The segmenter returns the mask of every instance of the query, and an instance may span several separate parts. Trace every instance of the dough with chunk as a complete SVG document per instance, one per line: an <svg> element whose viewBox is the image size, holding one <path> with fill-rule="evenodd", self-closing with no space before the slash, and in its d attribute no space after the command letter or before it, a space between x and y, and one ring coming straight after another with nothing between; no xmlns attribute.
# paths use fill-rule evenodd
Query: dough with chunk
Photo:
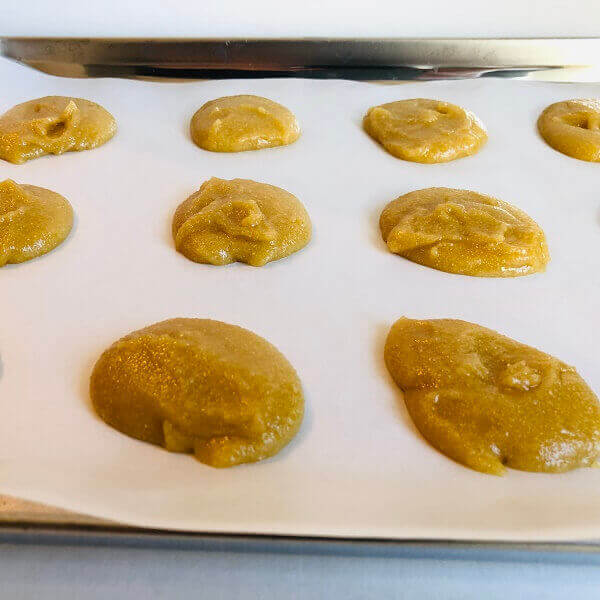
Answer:
<svg viewBox="0 0 600 600"><path fill-rule="evenodd" d="M116 131L116 122L113 116L101 106L86 99L57 96L48 96L17 105L0 117L0 158L10 162L20 164L46 154L61 154L65 152L93 149L103 144L113 137Z"/></svg>
<svg viewBox="0 0 600 600"><path fill-rule="evenodd" d="M540 116L538 120L538 128L541 135L550 146L556 150L571 157L581 160L595 162L600 162L600 99L574 99L553 104L547 107Z"/></svg>
<svg viewBox="0 0 600 600"><path fill-rule="evenodd" d="M294 114L284 106L266 98L252 95L238 95L219 98L206 103L195 113L191 121L191 136L196 145L206 150L217 152L239 152L287 145L296 141L300 134L300 129Z"/></svg>
<svg viewBox="0 0 600 600"><path fill-rule="evenodd" d="M487 134L483 125L474 114L458 106L442 101L420 98L397 101L370 108L363 120L363 125L367 133L378 142L391 154L403 160L424 163L437 163L446 162L474 154L487 142Z"/></svg>
<svg viewBox="0 0 600 600"><path fill-rule="evenodd" d="M18 184L8 178L0 183L0 267L10 263L21 263L49 252L63 242L71 230L73 222L73 213L71 205L63 196L47 189L30 185Z"/></svg>
<svg viewBox="0 0 600 600"><path fill-rule="evenodd" d="M447 456L475 470L498 475L504 473L505 465L519 470L555 473L595 464L600 452L600 402L574 368L549 355L478 325L460 320L414 320L402 318L391 327L385 346L385 362L393 379L403 391L407 409L416 426L428 442Z"/></svg>
<svg viewBox="0 0 600 600"><path fill-rule="evenodd" d="M385 207L380 218L381 233L390 251L423 265L446 272L485 277L512 277L544 271L549 258L544 232L526 213L507 203L476 192L446 188L429 188L411 192L394 200Z"/></svg>
<svg viewBox="0 0 600 600"><path fill-rule="evenodd" d="M296 434L303 418L304 402L301 383L294 369L283 355L269 342L246 329L214 320L178 318L160 322L130 334L116 342L102 354L95 366L91 378L90 391L94 408L106 423L131 437L162 446L173 452L193 453L200 462L216 467L226 467L260 460L278 453Z"/></svg>
<svg viewBox="0 0 600 600"><path fill-rule="evenodd" d="M238 261L254 266L262 266L269 262L285 257L301 249L309 242L311 235L311 223L305 208L294 195L278 187L243 179L226 180L211 178L177 208L173 220L172 230L176 249L192 261L217 265L223 265Z"/></svg>

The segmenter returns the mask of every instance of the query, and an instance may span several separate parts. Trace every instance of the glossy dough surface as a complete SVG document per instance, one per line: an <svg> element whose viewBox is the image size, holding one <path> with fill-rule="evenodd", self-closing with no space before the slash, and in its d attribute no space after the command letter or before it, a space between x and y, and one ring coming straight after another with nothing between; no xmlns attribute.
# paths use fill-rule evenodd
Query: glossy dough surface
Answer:
<svg viewBox="0 0 600 600"><path fill-rule="evenodd" d="M550 146L556 150L571 157L586 161L600 162L600 99L576 99L556 103L547 107L540 116L538 120L538 128L541 135Z"/></svg>
<svg viewBox="0 0 600 600"><path fill-rule="evenodd" d="M204 149L216 152L238 152L287 145L297 140L300 134L298 122L292 112L284 106L266 98L250 95L239 95L219 98L206 103L195 113L191 121L190 131L194 143Z"/></svg>
<svg viewBox="0 0 600 600"><path fill-rule="evenodd" d="M278 187L243 179L226 180L211 178L177 208L173 219L172 230L176 249L192 261L217 265L223 265L238 261L254 266L261 266L289 255L303 248L311 238L311 222L303 205L295 196Z"/></svg>
<svg viewBox="0 0 600 600"><path fill-rule="evenodd" d="M597 398L574 368L549 355L475 324L457 320L413 320L402 317L390 329L385 348L385 362L391 375L403 392L407 409L416 426L430 444L449 457L475 470L493 474L503 474L506 465L519 470L555 473L592 465L600 454L600 406Z"/></svg>
<svg viewBox="0 0 600 600"><path fill-rule="evenodd" d="M65 152L87 150L100 146L112 138L116 131L116 122L112 115L98 104L84 99L58 96L48 96L17 105L0 117L0 158L19 164L46 154L61 154Z"/></svg>
<svg viewBox="0 0 600 600"><path fill-rule="evenodd" d="M201 319L173 319L158 323L125 336L104 352L96 364L91 377L90 392L95 410L106 423L131 437L162 446L173 452L193 453L199 461L215 467L227 467L242 463L257 461L276 454L294 437L303 419L304 401L300 380L292 366L276 348L264 339L245 329L217 321Z"/></svg>
<svg viewBox="0 0 600 600"><path fill-rule="evenodd" d="M391 154L404 160L422 163L442 163L474 154L487 142L487 134L483 125L474 114L458 106L442 101L418 98L393 102L370 108L363 120L363 126L367 133L378 142Z"/></svg>
<svg viewBox="0 0 600 600"><path fill-rule="evenodd" d="M42 255L50 251L63 242L71 230L73 222L73 211L68 201L60 195L44 188L24 184L20 185L11 180L0 181L0 267L8 263L20 263Z"/></svg>
<svg viewBox="0 0 600 600"><path fill-rule="evenodd" d="M383 238L390 251L420 264L443 271L467 275L491 277L512 277L544 271L549 258L544 232L526 213L507 203L476 192L446 188L429 188L411 192L398 198L387 205L380 216L380 227Z"/></svg>

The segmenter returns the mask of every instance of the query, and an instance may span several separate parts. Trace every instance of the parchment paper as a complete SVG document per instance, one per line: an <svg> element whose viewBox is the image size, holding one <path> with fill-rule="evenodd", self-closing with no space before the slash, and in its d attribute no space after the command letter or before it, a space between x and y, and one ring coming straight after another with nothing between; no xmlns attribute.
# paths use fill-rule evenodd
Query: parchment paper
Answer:
<svg viewBox="0 0 600 600"><path fill-rule="evenodd" d="M192 531L360 537L520 540L566 540L600 537L600 469L586 469L556 476L509 471L505 477L484 476L455 463L428 446L413 426L381 359L387 328L402 315L417 318L454 317L477 322L557 356L576 367L596 391L600 393L600 370L597 351L600 249L600 165L573 160L552 150L539 137L534 123L546 104L568 98L600 96L600 85L572 85L493 80L422 83L391 86L336 81L262 80L165 83L102 79L80 80L53 78L6 61L0 61L1 112L19 102L50 94L85 97L103 104L119 121L117 137L98 150L37 159L22 166L0 163L0 177L45 187L65 195L74 207L77 220L70 238L50 255L1 270L0 319L0 492L134 525ZM101 422L89 407L88 384L91 368L102 351L122 335L160 320L177 316L214 318L247 327L275 344L297 368L306 393L307 415L299 435L282 454L261 463L221 470L124 436ZM487 193L515 204L531 215L546 231L552 258L547 273L515 279L480 279L440 273L388 253L378 231L378 215L387 202L408 191L431 186L465 188ZM307 249L260 269L239 265L219 268L192 263L174 250L170 229L174 208L210 176L251 178L285 188L300 197L313 219L314 237ZM372 105L413 96L444 99L472 109L489 128L489 143L477 156L441 165L417 165L390 157L361 130L362 115ZM280 101L295 112L304 130L301 139L290 147L237 154L214 154L199 149L189 140L188 125L193 112L209 98L250 92Z"/></svg>

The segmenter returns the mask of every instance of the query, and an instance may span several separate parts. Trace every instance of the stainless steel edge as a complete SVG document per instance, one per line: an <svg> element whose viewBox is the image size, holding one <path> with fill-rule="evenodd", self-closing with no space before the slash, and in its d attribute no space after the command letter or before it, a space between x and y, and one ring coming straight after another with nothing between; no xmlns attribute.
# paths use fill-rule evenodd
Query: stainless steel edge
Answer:
<svg viewBox="0 0 600 600"><path fill-rule="evenodd" d="M288 39L145 39L22 38L0 38L0 54L50 74L73 77L108 76L227 77L236 76L268 76L341 77L357 79L421 79L475 77L492 74L517 77L537 70L600 68L600 38L474 38L332 39L322 38Z"/></svg>
<svg viewBox="0 0 600 600"><path fill-rule="evenodd" d="M527 561L550 561L562 563L591 563L600 565L600 543L596 540L581 542L510 542L433 539L417 540L401 540L292 536L274 536L255 534L224 534L200 532L184 532L135 527L9 496L0 496L0 543L16 543L105 546L109 545L200 550L243 552L250 551L371 556L390 557L502 561L510 560Z"/></svg>
<svg viewBox="0 0 600 600"><path fill-rule="evenodd" d="M36 544L70 546L123 546L135 548L154 548L199 551L246 552L272 552L298 554L381 557L390 558L427 558L435 560L447 560L536 562L541 561L561 564L587 564L600 565L600 547L593 544L571 543L527 543L436 540L412 540L344 539L320 537L310 537L185 533L169 531L103 526L65 526L17 523L0 526L0 544Z"/></svg>

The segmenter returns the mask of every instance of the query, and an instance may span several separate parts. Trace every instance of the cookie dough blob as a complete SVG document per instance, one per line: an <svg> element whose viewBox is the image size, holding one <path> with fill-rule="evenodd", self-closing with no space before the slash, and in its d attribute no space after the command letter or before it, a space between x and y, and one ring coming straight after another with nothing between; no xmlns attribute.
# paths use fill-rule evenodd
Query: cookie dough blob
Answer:
<svg viewBox="0 0 600 600"><path fill-rule="evenodd" d="M487 134L483 125L474 114L458 106L442 101L420 98L397 101L370 108L363 120L363 127L369 135L378 142L391 154L403 160L422 163L442 163L475 154L486 142Z"/></svg>
<svg viewBox="0 0 600 600"><path fill-rule="evenodd" d="M162 446L171 452L193 453L200 462L216 467L226 467L260 460L276 454L295 437L303 419L304 401L300 380L287 359L269 342L246 329L214 320L178 318L160 322L130 334L116 342L102 354L95 366L91 378L90 391L94 409L106 423L131 437Z"/></svg>
<svg viewBox="0 0 600 600"><path fill-rule="evenodd" d="M63 242L71 230L73 222L73 213L71 205L64 197L47 189L30 185L18 184L8 178L0 183L0 267L10 263L21 263L49 252Z"/></svg>
<svg viewBox="0 0 600 600"><path fill-rule="evenodd" d="M10 162L20 164L32 159L48 154L61 154L65 152L93 149L103 144L113 137L116 131L116 122L113 116L101 106L86 99L57 96L48 96L20 104L14 107L0 117L0 158Z"/></svg>
<svg viewBox="0 0 600 600"><path fill-rule="evenodd" d="M571 157L586 161L600 162L600 99L575 99L552 104L543 111L538 120L538 129L545 141L554 149Z"/></svg>
<svg viewBox="0 0 600 600"><path fill-rule="evenodd" d="M190 125L191 136L195 144L204 149L215 152L239 152L287 145L296 141L300 135L300 128L294 115L289 109L269 99L252 95L238 95L219 98L206 103L194 114Z"/></svg>
<svg viewBox="0 0 600 600"><path fill-rule="evenodd" d="M211 178L177 208L173 219L172 232L177 250L193 262L223 265L238 261L254 266L262 266L269 262L285 257L303 248L311 239L311 223L305 208L294 195L278 187L243 179L226 180Z"/></svg>
<svg viewBox="0 0 600 600"><path fill-rule="evenodd" d="M383 238L391 252L423 265L446 272L485 277L513 277L544 271L549 258L544 232L526 213L507 203L476 192L446 188L430 188L411 192L398 198L387 205L380 216L380 227Z"/></svg>
<svg viewBox="0 0 600 600"><path fill-rule="evenodd" d="M408 411L417 428L431 445L452 459L478 471L500 475L505 471L505 465L519 470L555 473L592 465L600 454L600 405L597 398L574 368L549 355L478 325L458 320L413 320L402 317L390 330L385 347L385 362L392 377L402 390Z"/></svg>

